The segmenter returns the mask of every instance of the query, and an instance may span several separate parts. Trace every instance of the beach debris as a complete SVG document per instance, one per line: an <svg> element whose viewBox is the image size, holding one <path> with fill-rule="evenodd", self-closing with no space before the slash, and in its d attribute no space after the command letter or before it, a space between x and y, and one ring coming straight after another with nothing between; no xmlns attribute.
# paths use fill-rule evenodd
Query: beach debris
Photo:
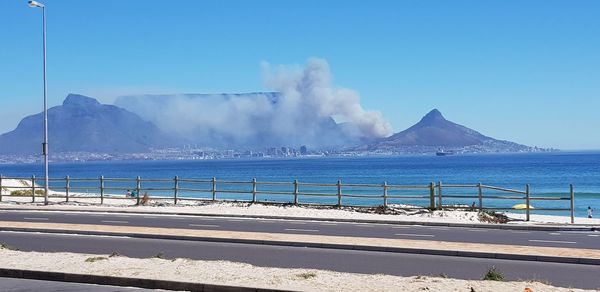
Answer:
<svg viewBox="0 0 600 292"><path fill-rule="evenodd" d="M484 223L501 224L509 223L509 219L506 215L494 212L495 211L491 211L485 210L487 211L483 211L478 214L479 218L480 221Z"/></svg>

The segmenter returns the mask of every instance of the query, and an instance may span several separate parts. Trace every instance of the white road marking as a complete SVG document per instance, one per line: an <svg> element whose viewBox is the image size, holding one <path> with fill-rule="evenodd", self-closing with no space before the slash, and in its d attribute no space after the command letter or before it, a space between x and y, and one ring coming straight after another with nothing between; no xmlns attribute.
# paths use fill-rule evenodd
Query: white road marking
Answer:
<svg viewBox="0 0 600 292"><path fill-rule="evenodd" d="M544 240L528 240L531 242L549 243L556 243L571 244L575 244L578 242L566 241L560 241Z"/></svg>
<svg viewBox="0 0 600 292"><path fill-rule="evenodd" d="M406 236L423 237L433 237L436 235L420 234L394 234L397 236Z"/></svg>
<svg viewBox="0 0 600 292"><path fill-rule="evenodd" d="M591 234L586 236L593 237L600 237L600 235L595 234Z"/></svg>
<svg viewBox="0 0 600 292"><path fill-rule="evenodd" d="M509 231L512 233L523 234L528 234L532 232L528 231Z"/></svg>
<svg viewBox="0 0 600 292"><path fill-rule="evenodd" d="M260 220L259 222L264 223L274 223L276 222L264 220Z"/></svg>
<svg viewBox="0 0 600 292"><path fill-rule="evenodd" d="M310 232L319 232L319 230L311 229L295 229L289 228L291 229L285 229L285 231L295 231Z"/></svg>
<svg viewBox="0 0 600 292"><path fill-rule="evenodd" d="M185 220L189 218L187 218L175 217L171 217L171 219L178 220Z"/></svg>
<svg viewBox="0 0 600 292"><path fill-rule="evenodd" d="M322 223L319 225L326 226L336 226L339 224L331 223Z"/></svg>
<svg viewBox="0 0 600 292"><path fill-rule="evenodd" d="M107 223L117 223L128 224L128 221L124 221L108 220L103 220L100 222Z"/></svg>
<svg viewBox="0 0 600 292"><path fill-rule="evenodd" d="M409 226L394 226L391 228L402 229L409 229L413 227Z"/></svg>
<svg viewBox="0 0 600 292"><path fill-rule="evenodd" d="M559 233L549 233L549 235L562 235Z"/></svg>
<svg viewBox="0 0 600 292"><path fill-rule="evenodd" d="M234 219L229 219L226 221L233 222L242 222L246 220Z"/></svg>
<svg viewBox="0 0 600 292"><path fill-rule="evenodd" d="M489 230L481 229L468 229L468 231L475 232L486 232Z"/></svg>
<svg viewBox="0 0 600 292"><path fill-rule="evenodd" d="M104 217L104 215L88 215L91 217Z"/></svg>
<svg viewBox="0 0 600 292"><path fill-rule="evenodd" d="M33 217L24 217L25 220L38 220L45 221L49 220L49 218L45 218Z"/></svg>
<svg viewBox="0 0 600 292"><path fill-rule="evenodd" d="M450 228L440 227L432 227L428 229L433 230L441 230L445 231L450 230Z"/></svg>
<svg viewBox="0 0 600 292"><path fill-rule="evenodd" d="M189 226L196 227L203 227L218 228L219 226L220 225L216 225L202 224L189 224Z"/></svg>
<svg viewBox="0 0 600 292"><path fill-rule="evenodd" d="M301 222L287 222L290 224L304 225L307 223Z"/></svg>

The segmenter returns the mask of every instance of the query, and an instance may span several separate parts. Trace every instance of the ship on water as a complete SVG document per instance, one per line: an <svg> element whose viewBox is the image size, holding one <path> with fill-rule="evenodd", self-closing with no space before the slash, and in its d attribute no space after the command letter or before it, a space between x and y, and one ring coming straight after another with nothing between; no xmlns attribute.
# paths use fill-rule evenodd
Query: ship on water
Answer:
<svg viewBox="0 0 600 292"><path fill-rule="evenodd" d="M453 152L455 151L449 150L451 151L444 151L444 149L440 149L436 152L436 156L447 156L456 154Z"/></svg>

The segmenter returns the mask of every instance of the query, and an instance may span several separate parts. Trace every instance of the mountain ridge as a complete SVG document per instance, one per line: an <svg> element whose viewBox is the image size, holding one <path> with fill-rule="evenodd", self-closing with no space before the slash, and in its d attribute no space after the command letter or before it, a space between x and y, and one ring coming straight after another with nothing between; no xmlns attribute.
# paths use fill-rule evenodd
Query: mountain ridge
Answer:
<svg viewBox="0 0 600 292"><path fill-rule="evenodd" d="M362 150L383 150L416 153L420 153L435 152L441 149L449 149L467 152L524 152L533 151L534 148L513 142L495 139L484 135L477 131L456 123L447 120L438 109L433 109L428 113L417 123L405 130L371 144L363 145L355 149Z"/></svg>
<svg viewBox="0 0 600 292"><path fill-rule="evenodd" d="M92 97L76 94L69 94L61 105L49 108L49 147L51 153L64 152L125 153L147 152L152 149L193 144L209 147L213 138L201 132L196 135L179 135L163 130L153 121L147 118L153 116L157 113L144 108L143 100L149 104L157 103L156 111L164 108L160 102L172 95L147 95L138 100L121 99L116 105L102 104ZM532 152L540 149L508 141L494 139L479 132L446 119L438 109L433 109L425 115L414 125L389 137L373 141L356 141L348 146L338 147L336 151L411 153L433 153L441 149L467 153L490 152ZM31 154L40 153L43 121L42 113L24 117L15 129L0 136L0 154ZM354 130L351 125L336 122L330 117L317 121L307 121L317 125L320 132L312 134L320 139L324 139L333 135L341 140ZM197 98L236 98L240 97L248 99L259 96L266 97L267 102L276 103L279 93L273 92L262 93L257 92L248 94L191 94L185 96ZM273 147L289 145L304 145L285 140L272 140L269 145L259 147ZM223 149L230 149L238 145L226 142ZM257 116L258 125L253 125L260 129L265 122ZM180 125L184 124L179 116L172 121ZM257 140L269 137L258 132ZM264 149L247 144L247 149ZM138 113L134 112L137 106Z"/></svg>
<svg viewBox="0 0 600 292"><path fill-rule="evenodd" d="M61 105L48 109L49 145L49 152L73 152L80 151L91 152L114 153L144 151L148 150L151 146L159 145L163 136L155 125L145 121L135 114L119 107L112 105L101 104L96 99L78 94L69 94ZM43 112L23 118L14 130L0 135L0 154L32 154L41 152L43 124Z"/></svg>

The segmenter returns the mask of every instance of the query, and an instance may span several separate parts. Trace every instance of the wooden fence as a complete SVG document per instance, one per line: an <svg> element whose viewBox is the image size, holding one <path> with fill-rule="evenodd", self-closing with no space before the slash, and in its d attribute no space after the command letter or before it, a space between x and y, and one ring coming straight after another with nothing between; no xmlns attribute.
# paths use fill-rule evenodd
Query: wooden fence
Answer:
<svg viewBox="0 0 600 292"><path fill-rule="evenodd" d="M401 209L413 210L420 209L441 210L445 209L496 210L515 210L511 207L485 206L484 200L506 200L515 203L523 203L527 222L532 211L570 211L571 223L574 223L574 190L571 184L568 196L550 197L531 196L529 184L522 190L504 188L482 184L445 184L441 182L424 185L391 185L386 182L379 184L343 184L339 179L336 184L300 182L296 179L291 182L264 182L253 179L249 181L232 181L212 179L184 179L176 176L172 179L143 179L139 176L134 179L128 178L72 178L68 176L64 178L51 178L49 198L61 198L67 201L79 198L98 198L103 205L105 199L117 199L134 200L138 206L142 199L141 193L151 193L151 200L171 200L175 204L181 201L228 201L290 203L297 205L317 205L343 207L388 206L390 201L401 203L408 200L419 201L420 205L412 204ZM31 193L31 202L44 195L44 180L34 176L26 178L0 176L0 202L6 197L22 197ZM532 208L530 202L547 200L569 201L569 208ZM455 204L449 205L442 202L457 199L473 199L473 205ZM27 182L22 186L3 186L2 182L9 179ZM259 200L257 195L265 195L288 199L280 200ZM330 203L310 203L308 198L320 198ZM124 197L125 191L135 191L136 197ZM235 199L222 197L225 195L238 195ZM25 189L19 195L13 189ZM208 197L200 197L192 194L204 194ZM332 192L322 191L327 188L331 188ZM118 184L115 186L107 186L107 183ZM366 205L359 202L369 201Z"/></svg>

